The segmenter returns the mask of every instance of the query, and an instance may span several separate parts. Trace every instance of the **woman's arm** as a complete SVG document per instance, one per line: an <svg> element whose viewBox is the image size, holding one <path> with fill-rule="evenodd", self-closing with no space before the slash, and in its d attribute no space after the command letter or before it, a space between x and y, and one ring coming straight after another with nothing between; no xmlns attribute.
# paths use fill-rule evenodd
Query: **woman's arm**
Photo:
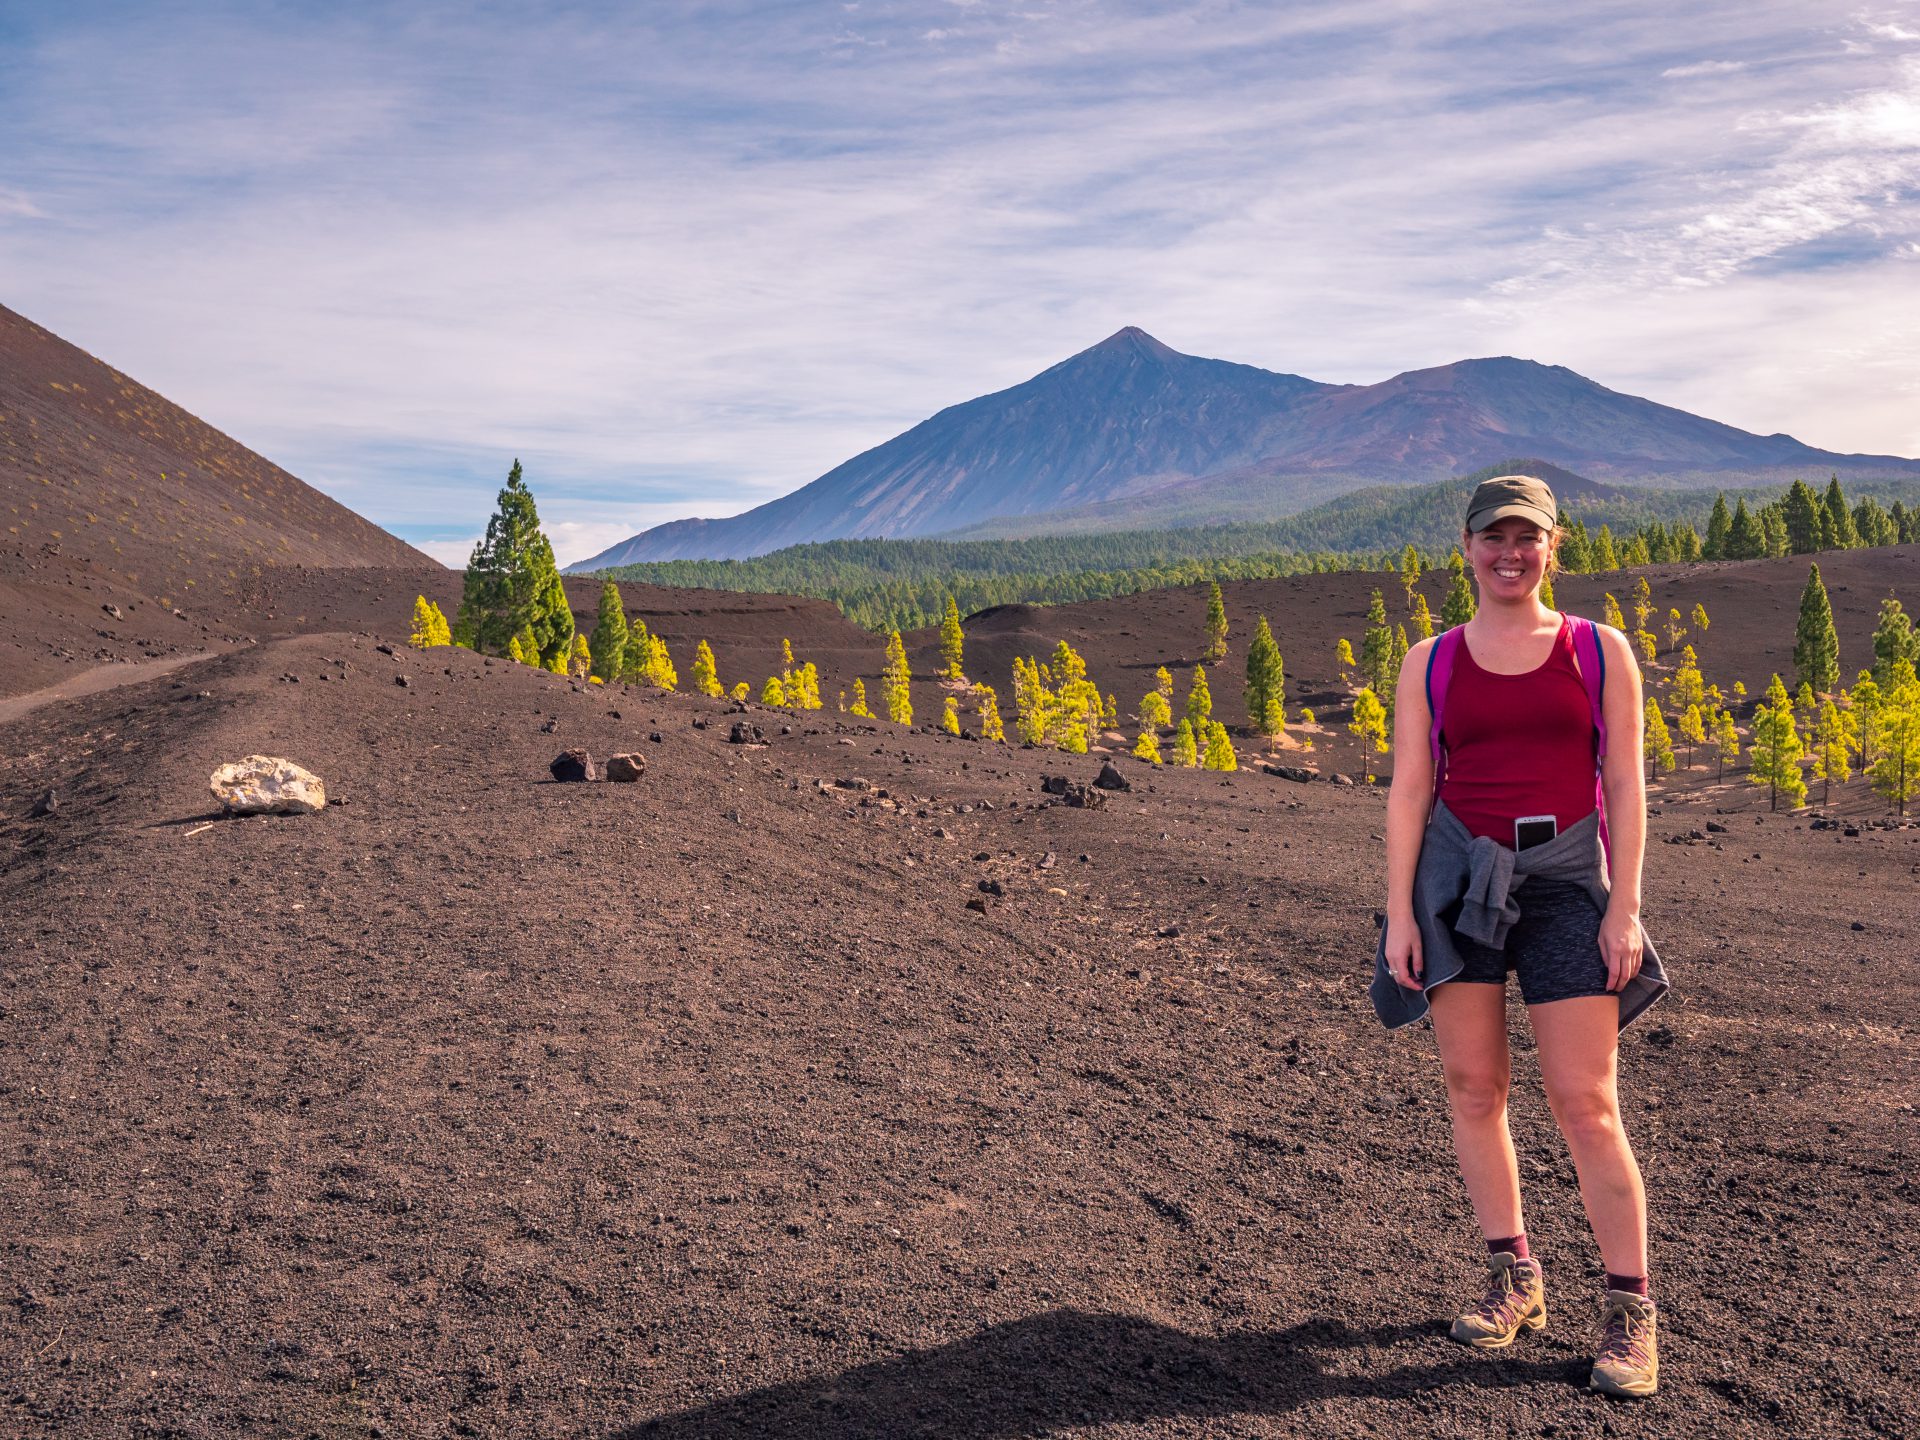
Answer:
<svg viewBox="0 0 1920 1440"><path fill-rule="evenodd" d="M1395 981L1407 989L1418 989L1425 968L1412 900L1414 878L1431 807L1434 775L1429 736L1431 716L1425 691L1427 657L1436 641L1428 638L1412 647L1403 663L1396 687L1392 777L1387 806L1386 838L1387 854L1386 960Z"/></svg>
<svg viewBox="0 0 1920 1440"><path fill-rule="evenodd" d="M1608 989L1619 992L1641 967L1643 942L1639 922L1646 823L1646 805L1643 766L1643 706L1641 674L1628 637L1610 626L1598 625L1595 632L1605 649L1606 667L1603 708L1608 734L1608 749L1601 775L1610 848L1609 864L1610 900L1600 933L1600 946L1609 969Z"/></svg>

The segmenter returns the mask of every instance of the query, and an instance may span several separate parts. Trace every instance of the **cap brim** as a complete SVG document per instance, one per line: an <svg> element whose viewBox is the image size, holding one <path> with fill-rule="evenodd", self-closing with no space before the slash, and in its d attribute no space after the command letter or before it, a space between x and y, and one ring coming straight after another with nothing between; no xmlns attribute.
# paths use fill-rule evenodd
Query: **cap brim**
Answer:
<svg viewBox="0 0 1920 1440"><path fill-rule="evenodd" d="M1468 514L1465 527L1470 531L1479 531L1502 519L1517 516L1533 522L1545 530L1552 531L1557 526L1557 517L1537 506L1523 502L1505 502L1485 511Z"/></svg>

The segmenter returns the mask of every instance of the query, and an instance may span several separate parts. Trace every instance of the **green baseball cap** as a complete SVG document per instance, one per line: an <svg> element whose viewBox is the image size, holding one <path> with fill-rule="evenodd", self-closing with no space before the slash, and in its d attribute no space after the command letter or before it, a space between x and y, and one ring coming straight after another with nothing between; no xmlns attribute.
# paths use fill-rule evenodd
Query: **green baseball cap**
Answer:
<svg viewBox="0 0 1920 1440"><path fill-rule="evenodd" d="M1465 524L1468 531L1479 531L1504 518L1517 515L1530 520L1551 532L1557 525L1557 503L1549 486L1539 478L1522 475L1508 475L1488 479L1477 486L1469 502Z"/></svg>

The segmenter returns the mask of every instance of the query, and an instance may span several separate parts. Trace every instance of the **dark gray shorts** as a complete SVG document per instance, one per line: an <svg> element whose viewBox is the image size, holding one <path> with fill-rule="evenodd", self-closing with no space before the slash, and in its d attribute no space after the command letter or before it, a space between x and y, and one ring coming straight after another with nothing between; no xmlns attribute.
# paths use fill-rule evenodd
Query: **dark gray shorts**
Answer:
<svg viewBox="0 0 1920 1440"><path fill-rule="evenodd" d="M1598 943L1602 915L1583 886L1570 882L1529 878L1512 893L1522 913L1507 935L1504 949L1489 948L1456 933L1455 942L1465 967L1456 980L1471 983L1504 984L1509 970L1517 973L1524 1002L1529 1006L1567 999L1608 994L1606 964Z"/></svg>

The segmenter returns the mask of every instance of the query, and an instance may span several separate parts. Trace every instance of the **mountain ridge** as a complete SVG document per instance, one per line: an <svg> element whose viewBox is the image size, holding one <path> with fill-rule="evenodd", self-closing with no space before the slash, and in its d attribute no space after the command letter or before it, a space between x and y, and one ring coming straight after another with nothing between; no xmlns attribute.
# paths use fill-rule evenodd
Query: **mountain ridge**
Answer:
<svg viewBox="0 0 1920 1440"><path fill-rule="evenodd" d="M1608 480L1743 473L1811 465L1920 474L1920 460L1824 451L1784 434L1763 436L1603 386L1565 367L1509 356L1478 357L1398 374L1373 385L1340 385L1177 351L1131 324L1017 385L951 406L791 492L738 516L668 521L568 568L576 573L651 560L746 557L819 540L1050 533L1050 527L1096 528L1273 518L1366 485L1433 483L1521 452Z"/></svg>

